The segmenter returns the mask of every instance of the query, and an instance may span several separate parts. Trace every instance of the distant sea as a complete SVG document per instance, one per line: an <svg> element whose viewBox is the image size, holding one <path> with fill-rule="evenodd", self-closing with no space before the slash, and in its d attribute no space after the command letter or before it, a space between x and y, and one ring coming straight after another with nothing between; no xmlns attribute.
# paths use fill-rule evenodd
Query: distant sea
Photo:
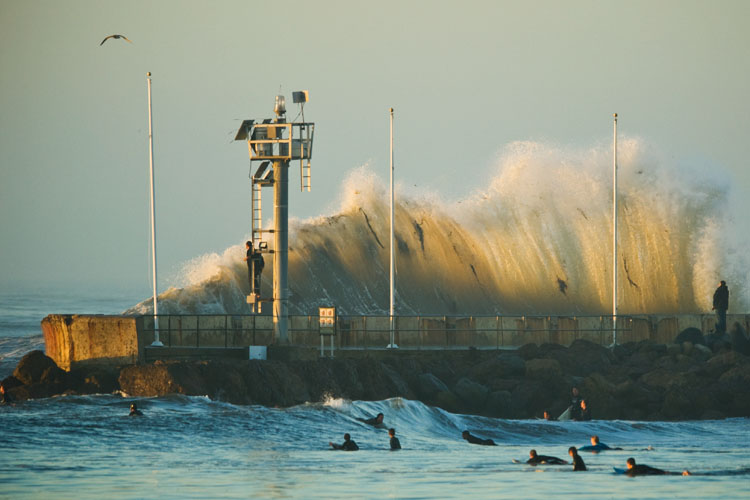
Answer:
<svg viewBox="0 0 750 500"><path fill-rule="evenodd" d="M289 408L237 406L203 397L167 396L155 398L135 398L125 394L68 396L0 405L0 498L176 498L488 498L501 499L534 498L618 499L631 498L750 499L750 419L693 422L640 422L622 421L550 422L535 420L507 420L455 414L402 398L368 402L332 398ZM5 292L0 295L0 376L7 376L24 353L44 346L38 323L49 313L120 313L144 297L81 292ZM567 447L587 445L592 433L611 446L624 448L599 454L581 453L590 471L573 473L571 465L533 467L513 461L526 461L529 449L567 459ZM631 456L641 463L676 472L689 469L694 475L629 478L613 472ZM386 426L395 428L404 449L389 452L387 430L371 428L356 419L384 412ZM362 449L357 452L330 451L328 441L341 442L347 431ZM499 447L469 445L459 436L464 429L496 441ZM127 417L130 403L137 402L145 416Z"/></svg>

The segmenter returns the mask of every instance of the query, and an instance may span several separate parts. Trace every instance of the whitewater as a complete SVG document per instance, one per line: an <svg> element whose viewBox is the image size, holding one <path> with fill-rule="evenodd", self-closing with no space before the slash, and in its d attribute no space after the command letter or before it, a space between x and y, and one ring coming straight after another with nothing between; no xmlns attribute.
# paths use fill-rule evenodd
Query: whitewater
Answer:
<svg viewBox="0 0 750 500"><path fill-rule="evenodd" d="M610 314L612 292L612 146L575 149L528 141L510 144L499 154L496 171L482 188L464 199L447 201L437 195L397 190L395 213L396 264L396 314L483 315L508 314ZM731 191L731 180L710 166L679 164L638 138L626 138L618 147L618 309L621 314L666 314L710 312L712 293L720 279L728 281L731 291L730 310L745 311L749 306L747 236L735 226L743 211L738 204L742 194ZM340 314L384 314L388 310L389 228L389 195L382 181L367 164L351 172L340 188L340 207L331 215L290 221L289 256L290 314L314 314L321 305L336 305ZM247 310L245 297L248 293L243 241L219 254L201 255L185 265L175 286L160 295L160 313L241 313ZM262 289L265 296L272 294L272 265L266 265ZM150 301L144 301L127 312L149 313ZM472 175L469 166L456 169L457 175Z"/></svg>

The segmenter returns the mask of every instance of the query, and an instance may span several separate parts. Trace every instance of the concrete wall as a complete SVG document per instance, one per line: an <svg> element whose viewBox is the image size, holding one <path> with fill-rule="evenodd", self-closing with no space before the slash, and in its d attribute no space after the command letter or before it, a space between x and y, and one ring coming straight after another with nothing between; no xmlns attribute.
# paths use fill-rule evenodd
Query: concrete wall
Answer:
<svg viewBox="0 0 750 500"><path fill-rule="evenodd" d="M94 315L49 315L41 323L46 349L46 354L52 358L60 368L68 371L76 366L96 364L109 365L121 365L138 363L140 348L141 353L147 340L142 334L139 340L139 330L142 330L142 318L133 317Z"/></svg>
<svg viewBox="0 0 750 500"><path fill-rule="evenodd" d="M568 345L577 339L585 339L603 345L613 344L612 321L610 316L594 317L557 316L539 317L512 316L480 317L402 316L394 318L395 343L403 348L422 349L461 349L471 347L489 349L518 347L527 343L554 343ZM68 370L82 364L122 365L144 362L145 350L154 340L153 317L142 317L67 315L50 315L42 321L47 354L63 369ZM273 344L273 319L269 316L205 315L162 315L159 319L160 339L166 346L192 348L228 348ZM670 343L684 328L695 327L706 333L714 329L715 315L668 315L618 316L617 321L617 342L621 344L632 341L651 340L660 343ZM336 349L346 348L363 349L382 348L390 343L390 320L384 316L350 316L339 318L334 343ZM291 316L289 339L294 346L317 348L320 344L317 316ZM727 321L730 326L737 322L749 331L749 315L728 315ZM325 347L329 350L330 338L325 338Z"/></svg>

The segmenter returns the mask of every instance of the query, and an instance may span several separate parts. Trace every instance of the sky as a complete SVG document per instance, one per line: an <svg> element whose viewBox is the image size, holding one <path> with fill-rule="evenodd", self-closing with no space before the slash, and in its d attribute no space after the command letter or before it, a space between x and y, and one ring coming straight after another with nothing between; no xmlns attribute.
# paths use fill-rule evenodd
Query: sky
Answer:
<svg viewBox="0 0 750 500"><path fill-rule="evenodd" d="M749 1L504 1L433 2L429 1L186 1L0 0L0 287L125 288L150 296L150 258L147 72L153 73L154 156L159 291L173 285L185 261L244 242L251 230L249 162L245 143L231 141L242 119L272 117L274 96L280 92L287 97L289 119L298 113L290 92L305 89L311 94L304 116L316 124L311 194L296 189L299 173L291 169L289 215L303 219L337 212L342 180L363 164L389 182L389 108L395 108L394 132L397 185L432 193L447 201L461 199L487 184L496 168L499 152L512 141L533 140L586 149L612 139L612 113L619 113L618 134L642 138L676 161L698 162L728 177L739 194L750 194L749 144L750 114ZM133 41L111 40L100 46L103 37L117 32Z"/></svg>

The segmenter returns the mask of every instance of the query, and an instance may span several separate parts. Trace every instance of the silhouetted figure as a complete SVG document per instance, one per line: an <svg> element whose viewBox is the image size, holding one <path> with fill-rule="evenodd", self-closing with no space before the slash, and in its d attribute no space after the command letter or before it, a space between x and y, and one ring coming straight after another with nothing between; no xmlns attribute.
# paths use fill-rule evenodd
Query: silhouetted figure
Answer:
<svg viewBox="0 0 750 500"><path fill-rule="evenodd" d="M261 277L264 266L264 259L260 251L255 250L251 241L246 241L246 256L243 260L247 262L248 270L248 279L252 294L260 295L261 285Z"/></svg>
<svg viewBox="0 0 750 500"><path fill-rule="evenodd" d="M575 420L580 420L581 412L581 404L582 398L577 387L572 387L572 395L570 409L570 419Z"/></svg>
<svg viewBox="0 0 750 500"><path fill-rule="evenodd" d="M543 417L545 420L552 421L556 421L557 419L550 414L549 411L545 410L543 413Z"/></svg>
<svg viewBox="0 0 750 500"><path fill-rule="evenodd" d="M549 465L563 465L568 463L566 461L556 457L543 455L538 455L535 449L531 449L529 453L530 458L528 459L526 463L532 465L546 464Z"/></svg>
<svg viewBox="0 0 750 500"><path fill-rule="evenodd" d="M130 411L129 416L141 416L144 414L139 410L138 409L136 403L132 403L130 407Z"/></svg>
<svg viewBox="0 0 750 500"><path fill-rule="evenodd" d="M713 308L716 312L717 318L716 326L715 327L716 333L726 333L726 314L728 309L729 295L729 291L725 281L722 280L713 295Z"/></svg>
<svg viewBox="0 0 750 500"><path fill-rule="evenodd" d="M579 416L574 420L583 421L587 421L591 420L591 411L586 402L583 398L580 402Z"/></svg>
<svg viewBox="0 0 750 500"><path fill-rule="evenodd" d="M400 441L399 440L395 435L395 430L396 429L393 428L389 429L388 433L390 437L390 449L393 450L397 450L401 449Z"/></svg>
<svg viewBox="0 0 750 500"><path fill-rule="evenodd" d="M586 466L584 462L578 453L576 447L570 447L568 452L571 457L573 461L574 468L572 469L575 471L585 471L587 470Z"/></svg>
<svg viewBox="0 0 750 500"><path fill-rule="evenodd" d="M329 444L332 448L336 450L351 451L355 451L359 450L358 445L351 438L349 433L344 434L344 441L341 445L333 443L334 442L329 442Z"/></svg>
<svg viewBox="0 0 750 500"><path fill-rule="evenodd" d="M489 439L482 439L472 435L467 429L462 432L462 437L467 441L472 444L482 445L489 446L496 446L496 444L493 440Z"/></svg>

